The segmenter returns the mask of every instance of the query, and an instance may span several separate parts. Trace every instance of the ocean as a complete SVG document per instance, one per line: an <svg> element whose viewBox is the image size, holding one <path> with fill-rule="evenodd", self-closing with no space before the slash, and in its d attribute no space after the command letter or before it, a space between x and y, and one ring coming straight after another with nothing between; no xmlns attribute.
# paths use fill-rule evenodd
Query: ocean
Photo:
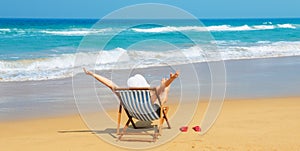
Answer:
<svg viewBox="0 0 300 151"><path fill-rule="evenodd" d="M0 82L19 81L33 81L42 80L61 79L74 76L74 68L80 68L83 66L99 69L126 68L130 67L137 62L143 62L142 68L161 66L168 64L176 65L183 64L187 62L205 62L225 60L234 60L283 57L296 56L300 56L300 19L282 18L280 19L199 19L205 26L205 27L194 24L194 21L184 20L166 20L165 24L169 26L161 26L153 24L142 24L128 28L121 34L125 35L110 41L103 49L99 49L97 43L102 44L106 41L99 39L86 45L84 51L77 51L84 37L96 35L100 37L108 37L113 35L117 31L123 28L126 23L134 22L134 20L109 20L102 22L102 24L96 28L91 28L99 20L93 19L0 19ZM180 32L187 32L192 35L200 35L207 31L212 35L212 39L202 43L206 49L204 53L201 39L194 39L196 43L183 36ZM85 57L87 58L101 55L101 59L94 62L83 61L74 63L76 57ZM144 41L148 39L158 39L159 41ZM131 57L124 60L124 55ZM216 52L222 57L216 57ZM120 62L120 66L115 66ZM171 46L165 43L171 43Z"/></svg>

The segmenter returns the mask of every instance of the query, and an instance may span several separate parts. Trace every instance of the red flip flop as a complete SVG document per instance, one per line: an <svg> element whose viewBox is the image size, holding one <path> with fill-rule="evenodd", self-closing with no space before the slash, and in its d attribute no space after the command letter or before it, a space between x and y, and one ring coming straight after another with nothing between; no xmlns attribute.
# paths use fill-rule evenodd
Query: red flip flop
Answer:
<svg viewBox="0 0 300 151"><path fill-rule="evenodd" d="M193 129L194 131L198 132L202 131L201 130L200 126L194 126Z"/></svg>
<svg viewBox="0 0 300 151"><path fill-rule="evenodd" d="M180 131L183 132L187 132L188 128L187 126L184 126L180 128Z"/></svg>

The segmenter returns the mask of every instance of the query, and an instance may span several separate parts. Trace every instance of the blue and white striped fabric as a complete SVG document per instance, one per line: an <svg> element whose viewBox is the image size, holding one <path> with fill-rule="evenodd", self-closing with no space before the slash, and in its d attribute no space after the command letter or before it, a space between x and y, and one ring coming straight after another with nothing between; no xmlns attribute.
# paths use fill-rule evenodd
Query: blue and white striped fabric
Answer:
<svg viewBox="0 0 300 151"><path fill-rule="evenodd" d="M117 92L119 93L123 103L123 105L127 110L131 116L139 120L144 121L150 121L154 120L159 119L159 117L153 107L150 96L150 90L121 90Z"/></svg>

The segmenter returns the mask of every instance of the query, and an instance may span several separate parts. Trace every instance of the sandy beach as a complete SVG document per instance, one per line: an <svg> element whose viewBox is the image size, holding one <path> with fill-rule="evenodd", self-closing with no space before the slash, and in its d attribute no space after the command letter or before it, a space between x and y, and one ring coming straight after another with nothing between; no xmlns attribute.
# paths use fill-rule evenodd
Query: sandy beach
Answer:
<svg viewBox="0 0 300 151"><path fill-rule="evenodd" d="M295 97L293 98L272 98L262 99L240 100L225 100L222 111L215 124L205 135L201 136L192 130L192 126L199 125L199 120L203 116L203 112L207 105L207 102L200 102L197 111L188 125L189 127L188 132L179 132L179 127L183 126L171 120L173 128L180 133L174 138L167 143L150 149L151 150L288 150L300 150L299 138L300 140L300 121L299 98ZM43 118L27 120L9 121L0 123L0 142L1 150L7 151L28 150L34 151L43 150L57 150L61 151L72 150L126 150L110 144L97 137L97 135L108 135L108 133L100 133L102 129L94 130L95 133L91 132L79 115L67 115L69 116ZM117 116L115 110L111 110L108 114ZM170 105L170 112L174 111L174 105ZM149 143L138 142L141 145ZM116 128L112 124L109 128Z"/></svg>

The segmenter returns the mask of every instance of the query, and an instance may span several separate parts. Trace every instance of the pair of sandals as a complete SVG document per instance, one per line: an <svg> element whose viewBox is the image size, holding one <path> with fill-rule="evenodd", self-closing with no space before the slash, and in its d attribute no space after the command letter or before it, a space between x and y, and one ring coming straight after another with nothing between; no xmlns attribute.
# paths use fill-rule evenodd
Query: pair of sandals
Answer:
<svg viewBox="0 0 300 151"><path fill-rule="evenodd" d="M191 128L196 132L201 132L201 127L199 126L195 126ZM180 128L180 131L183 132L187 132L188 130L188 126L184 126Z"/></svg>

